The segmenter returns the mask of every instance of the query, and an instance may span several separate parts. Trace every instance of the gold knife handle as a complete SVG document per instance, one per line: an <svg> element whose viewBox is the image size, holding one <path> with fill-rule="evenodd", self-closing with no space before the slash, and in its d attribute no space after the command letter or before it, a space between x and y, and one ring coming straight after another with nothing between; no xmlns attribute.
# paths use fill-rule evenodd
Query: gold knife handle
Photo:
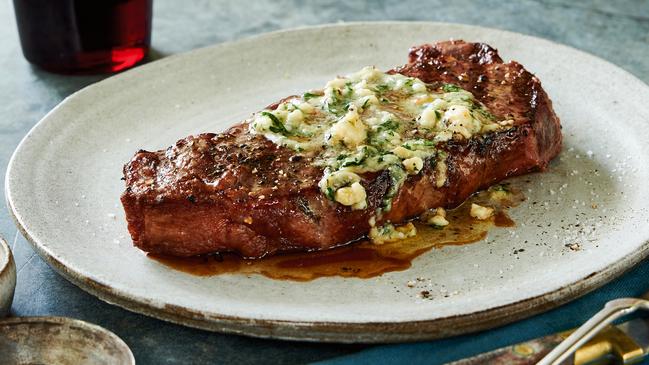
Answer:
<svg viewBox="0 0 649 365"><path fill-rule="evenodd" d="M626 333L614 326L611 325L606 327L586 343L576 350L572 359L574 365L584 365L609 364L612 357L617 363L626 364L633 364L642 360L645 355L643 348L639 345L630 337ZM568 331L559 335L566 339L573 331Z"/></svg>

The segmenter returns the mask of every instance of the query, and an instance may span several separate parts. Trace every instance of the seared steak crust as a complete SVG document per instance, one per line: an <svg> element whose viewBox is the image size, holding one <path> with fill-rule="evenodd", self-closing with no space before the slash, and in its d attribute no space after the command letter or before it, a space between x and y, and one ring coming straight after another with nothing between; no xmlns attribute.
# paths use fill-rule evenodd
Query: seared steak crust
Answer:
<svg viewBox="0 0 649 365"><path fill-rule="evenodd" d="M146 252L179 256L187 256L232 250L246 257L260 257L282 251L327 249L365 237L370 228L369 222L392 183L388 172L363 174L361 183L367 192L367 209L355 210L327 199L317 186L324 170L311 164L313 157L274 144L262 136L249 133L245 122L219 134L203 134L182 139L169 149L155 152L139 151L124 168L126 190L121 198L134 244ZM408 64L391 71L420 79L428 83L442 82L456 84L471 92L499 118L514 120L514 127L506 131L491 133L466 140L451 140L442 148L447 154L447 179L442 187L436 187L435 159L428 159L421 173L408 177L392 204L392 209L380 218L376 224L386 221L400 222L416 217L431 208L457 206L473 193L508 177L545 169L550 160L560 152L562 140L559 121L552 108L552 104L537 78L515 62L503 63L496 50L485 44L450 41L411 48Z"/></svg>

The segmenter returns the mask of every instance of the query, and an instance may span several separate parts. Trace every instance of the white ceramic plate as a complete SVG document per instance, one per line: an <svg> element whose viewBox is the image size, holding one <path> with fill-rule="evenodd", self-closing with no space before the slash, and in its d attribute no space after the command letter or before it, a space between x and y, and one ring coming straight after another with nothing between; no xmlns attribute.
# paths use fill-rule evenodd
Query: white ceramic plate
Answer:
<svg viewBox="0 0 649 365"><path fill-rule="evenodd" d="M97 83L69 97L51 112L23 139L10 164L6 183L8 202L20 227L42 257L69 280L102 299L137 312L204 329L266 337L349 342L401 341L434 338L492 327L552 308L599 286L636 264L647 254L649 235L649 188L649 127L649 88L628 73L604 61L565 46L514 33L462 25L427 23L367 23L317 27L274 33L169 57ZM502 58L518 60L541 79L563 123L566 148L547 173L520 178L529 200L511 212L519 227L493 230L485 242L430 251L415 260L412 268L370 279L323 278L308 282L275 281L261 276L225 275L201 278L170 269L148 258L131 245L120 203L122 165L140 148L151 150L164 148L190 133L222 130L280 97L322 86L326 80L373 63L384 70L406 62L409 46L452 38L486 42L500 50ZM405 284L417 278L422 278L413 289ZM420 291L429 290L431 298L421 299ZM565 246L579 243L580 251Z"/></svg>

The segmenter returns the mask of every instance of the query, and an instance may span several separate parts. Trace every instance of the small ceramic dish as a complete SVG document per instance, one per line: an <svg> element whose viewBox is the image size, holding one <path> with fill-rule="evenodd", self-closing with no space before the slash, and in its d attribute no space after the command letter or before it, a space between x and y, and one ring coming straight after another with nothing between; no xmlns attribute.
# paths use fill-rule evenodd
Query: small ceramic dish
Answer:
<svg viewBox="0 0 649 365"><path fill-rule="evenodd" d="M6 241L0 237L0 317L3 317L7 315L11 307L16 283L16 268L11 251Z"/></svg>
<svg viewBox="0 0 649 365"><path fill-rule="evenodd" d="M113 365L134 365L135 361L132 353L127 345L117 336L104 328L79 320L62 317L19 317L0 320L0 353L2 357L3 364L11 365L18 364L66 364Z"/></svg>

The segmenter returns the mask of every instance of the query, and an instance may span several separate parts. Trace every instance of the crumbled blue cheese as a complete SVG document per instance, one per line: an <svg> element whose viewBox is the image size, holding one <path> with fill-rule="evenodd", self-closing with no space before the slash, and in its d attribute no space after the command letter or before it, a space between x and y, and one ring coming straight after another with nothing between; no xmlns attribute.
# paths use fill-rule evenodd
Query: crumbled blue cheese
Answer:
<svg viewBox="0 0 649 365"><path fill-rule="evenodd" d="M439 215L435 215L428 220L427 223L436 227L444 227L448 225L449 224L448 220L444 217Z"/></svg>
<svg viewBox="0 0 649 365"><path fill-rule="evenodd" d="M333 146L340 144L352 148L364 144L367 138L367 125L361 121L356 105L352 105L348 109L347 113L339 120L330 127L330 136L328 139L328 143Z"/></svg>
<svg viewBox="0 0 649 365"><path fill-rule="evenodd" d="M405 169L408 173L409 174L418 174L421 170L423 167L423 161L420 157L414 156L415 157L408 158L402 161L402 163Z"/></svg>
<svg viewBox="0 0 649 365"><path fill-rule="evenodd" d="M364 188L359 182L355 182L348 186L343 187L336 190L334 198L335 198L335 201L347 206L351 206L355 209L362 209L366 208L366 193Z"/></svg>
<svg viewBox="0 0 649 365"><path fill-rule="evenodd" d="M489 199L500 204L509 200L512 199L512 194L506 185L494 185L488 189L489 195ZM549 194L554 195L555 192L551 189Z"/></svg>
<svg viewBox="0 0 649 365"><path fill-rule="evenodd" d="M330 199L354 209L366 208L366 194L360 174L388 170L392 180L392 185L385 197L381 209L387 211L407 176L419 174L429 162L435 169L435 185L440 188L446 181L446 155L437 149L437 144L453 139L467 139L477 135L511 128L513 121L496 119L470 92L451 84L429 85L418 79L397 74L387 74L371 66L344 77L338 77L328 82L323 90L310 92L283 102L274 110L265 110L254 114L249 124L251 132L261 134L273 142L313 156L315 164L324 168L324 175L319 184L320 189Z"/></svg>
<svg viewBox="0 0 649 365"><path fill-rule="evenodd" d="M446 217L446 213L445 209L440 207L434 210L429 211L420 217L421 220L426 223L435 227L442 228L450 224Z"/></svg>
<svg viewBox="0 0 649 365"><path fill-rule="evenodd" d="M440 187L444 186L445 183L447 178L447 170L448 168L446 163L445 154L441 154L440 159L438 159L438 161L436 165L435 181L436 187L440 188Z"/></svg>
<svg viewBox="0 0 649 365"><path fill-rule="evenodd" d="M398 241L410 237L414 237L417 233L416 227L410 222L406 224L401 226L395 226L391 223L387 223L379 227L372 227L370 230L369 237L373 244L381 245L382 244Z"/></svg>
<svg viewBox="0 0 649 365"><path fill-rule="evenodd" d="M470 213L471 217L475 218L479 220L485 220L491 217L494 213L494 209L489 207L486 207L473 203L471 205Z"/></svg>

